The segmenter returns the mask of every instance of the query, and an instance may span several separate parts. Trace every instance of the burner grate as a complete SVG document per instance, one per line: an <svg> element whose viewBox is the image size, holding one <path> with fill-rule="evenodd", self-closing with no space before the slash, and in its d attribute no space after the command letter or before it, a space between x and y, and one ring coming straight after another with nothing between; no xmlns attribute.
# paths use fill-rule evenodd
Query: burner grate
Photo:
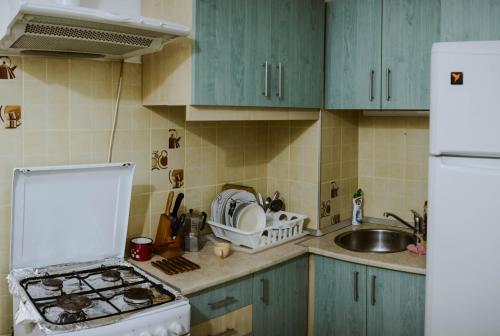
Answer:
<svg viewBox="0 0 500 336"><path fill-rule="evenodd" d="M20 281L20 285L24 288L28 296L46 322L58 325L63 325L100 319L141 310L170 302L175 300L175 296L159 284L153 282L130 266L101 266L103 267L66 273L27 278ZM126 300L126 293L145 293L146 291L151 294L146 301L139 302L140 298ZM29 290L39 286L46 290L47 296L34 297ZM65 293L64 282L69 280L79 285L70 293ZM90 315L89 311L93 312L100 306L105 307L102 313L97 315ZM99 287L95 284L96 279L101 280ZM60 287L55 290L51 290L56 284ZM48 283L53 287L46 288Z"/></svg>

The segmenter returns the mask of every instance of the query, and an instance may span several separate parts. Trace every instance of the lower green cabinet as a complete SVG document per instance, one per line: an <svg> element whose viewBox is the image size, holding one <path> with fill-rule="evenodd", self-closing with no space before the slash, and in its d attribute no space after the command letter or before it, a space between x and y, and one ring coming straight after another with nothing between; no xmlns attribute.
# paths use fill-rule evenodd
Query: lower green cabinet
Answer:
<svg viewBox="0 0 500 336"><path fill-rule="evenodd" d="M229 330L232 334L241 332L231 325L231 317L224 321L224 317L249 308L251 317L251 335L256 336L280 335L295 336L303 336L307 334L308 282L308 256L301 256L255 274L222 285L207 289L189 296L191 307L191 326L196 327L193 335L206 335L210 334L204 324L208 324L215 319L222 319L216 325L223 330Z"/></svg>
<svg viewBox="0 0 500 336"><path fill-rule="evenodd" d="M418 336L424 334L425 282L425 276L365 266L337 260L320 256L315 256L315 297L313 330L315 335L362 336L366 335L389 336Z"/></svg>
<svg viewBox="0 0 500 336"><path fill-rule="evenodd" d="M315 300L314 335L341 335L362 336L366 335L366 266L340 261L324 257L316 257L315 262Z"/></svg>
<svg viewBox="0 0 500 336"><path fill-rule="evenodd" d="M276 336L303 336L307 334L308 280L308 259L306 255L281 264L268 270L255 274L253 280L253 336L260 336L271 335Z"/></svg>
<svg viewBox="0 0 500 336"><path fill-rule="evenodd" d="M367 315L368 335L379 336L413 336L424 335L425 280L424 276L370 267L367 267L368 293L368 306Z"/></svg>

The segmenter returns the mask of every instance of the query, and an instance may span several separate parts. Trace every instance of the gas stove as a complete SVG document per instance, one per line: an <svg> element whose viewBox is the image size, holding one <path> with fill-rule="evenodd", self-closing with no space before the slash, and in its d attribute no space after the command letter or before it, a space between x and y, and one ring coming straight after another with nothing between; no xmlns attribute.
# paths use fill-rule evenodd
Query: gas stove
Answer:
<svg viewBox="0 0 500 336"><path fill-rule="evenodd" d="M12 271L9 277L11 288L15 298L17 308L21 307L29 321L37 324L36 328L26 328L18 324L15 328L15 335L40 335L66 333L73 335L132 335L130 325L141 332L136 335L152 335L156 336L177 335L186 335L189 328L189 302L178 291L142 270L123 260L117 259L109 259L101 262L50 266L36 269L20 269ZM145 317L153 318L157 324L142 327Z"/></svg>
<svg viewBox="0 0 500 336"><path fill-rule="evenodd" d="M14 312L14 332L16 336L70 335L77 336L117 335L124 336L171 336L189 335L190 311L189 301L172 287L124 260L134 167L133 163L21 168L13 171L11 269L9 276L9 289L13 296Z"/></svg>
<svg viewBox="0 0 500 336"><path fill-rule="evenodd" d="M102 266L101 267L58 274L51 274L47 273L41 276L31 277L21 280L20 284L24 289L37 310L46 322L59 325L66 325L78 322L85 322L137 311L174 301L177 296L160 283L156 283L137 271L131 266L120 265L116 266Z"/></svg>

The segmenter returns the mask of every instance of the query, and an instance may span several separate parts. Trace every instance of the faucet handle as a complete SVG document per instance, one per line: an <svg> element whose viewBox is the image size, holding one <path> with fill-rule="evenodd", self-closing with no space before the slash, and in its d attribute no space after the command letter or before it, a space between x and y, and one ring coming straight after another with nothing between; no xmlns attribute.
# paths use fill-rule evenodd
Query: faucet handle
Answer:
<svg viewBox="0 0 500 336"><path fill-rule="evenodd" d="M416 211L412 209L411 211L415 219L416 218L421 218L422 216Z"/></svg>
<svg viewBox="0 0 500 336"><path fill-rule="evenodd" d="M418 212L412 209L411 212L412 212L414 217L414 221L415 229L417 234L419 233L421 228L420 229L422 218Z"/></svg>

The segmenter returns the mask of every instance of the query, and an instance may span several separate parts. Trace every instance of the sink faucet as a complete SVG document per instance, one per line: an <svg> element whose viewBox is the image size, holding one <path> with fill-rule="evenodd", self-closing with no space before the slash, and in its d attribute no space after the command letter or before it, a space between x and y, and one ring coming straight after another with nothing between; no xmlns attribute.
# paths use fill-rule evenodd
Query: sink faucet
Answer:
<svg viewBox="0 0 500 336"><path fill-rule="evenodd" d="M395 218L395 219L409 228L412 229L415 235L415 241L417 244L420 240L419 233L420 235L421 217L418 212L414 211L416 210L411 210L412 213L414 217L414 224L413 226L409 223L398 216L392 213L388 212L383 212L383 216L388 218L391 217Z"/></svg>

